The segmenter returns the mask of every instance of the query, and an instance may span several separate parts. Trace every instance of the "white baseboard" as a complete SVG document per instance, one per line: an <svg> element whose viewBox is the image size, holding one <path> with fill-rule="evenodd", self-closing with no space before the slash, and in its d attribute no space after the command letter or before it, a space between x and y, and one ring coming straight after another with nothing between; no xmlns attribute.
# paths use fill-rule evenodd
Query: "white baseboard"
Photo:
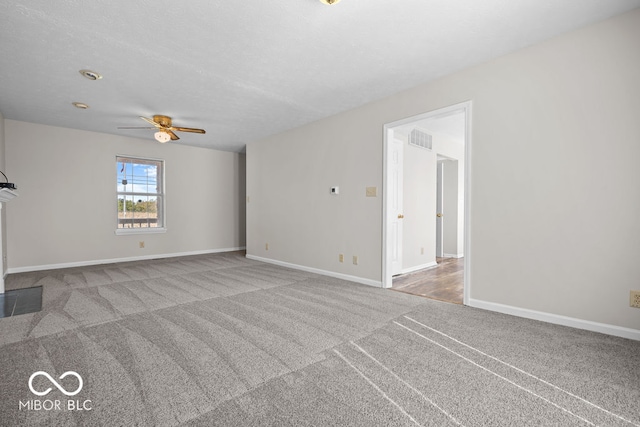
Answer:
<svg viewBox="0 0 640 427"><path fill-rule="evenodd" d="M444 253L443 256L445 258L462 258L464 257L464 253L454 254L450 254Z"/></svg>
<svg viewBox="0 0 640 427"><path fill-rule="evenodd" d="M432 262L404 269L401 270L400 274L406 274L421 270L437 267L437 263L438 262L434 261Z"/></svg>
<svg viewBox="0 0 640 427"><path fill-rule="evenodd" d="M216 253L228 252L247 249L245 247L236 247L232 248L227 248L185 252L166 254L159 254L131 257L111 259L94 260L44 265L13 268L7 269L7 274L11 274L38 271L88 266L104 264L110 264L124 262L139 261L166 258L180 257L185 256L209 254Z"/></svg>
<svg viewBox="0 0 640 427"><path fill-rule="evenodd" d="M554 314L527 309L474 299L469 299L469 306L535 320L591 331L634 340L640 341L640 330L606 324Z"/></svg>
<svg viewBox="0 0 640 427"><path fill-rule="evenodd" d="M245 256L250 259L289 268L323 275L363 284L376 287L382 287L382 282L370 279L354 276L344 274L331 271L314 268L285 262L256 256L248 254Z"/></svg>

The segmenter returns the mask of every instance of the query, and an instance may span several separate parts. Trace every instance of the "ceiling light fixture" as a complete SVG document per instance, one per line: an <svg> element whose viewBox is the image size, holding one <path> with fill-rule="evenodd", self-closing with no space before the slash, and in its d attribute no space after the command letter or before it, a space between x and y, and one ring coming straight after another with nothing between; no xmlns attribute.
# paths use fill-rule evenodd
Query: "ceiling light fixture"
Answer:
<svg viewBox="0 0 640 427"><path fill-rule="evenodd" d="M80 74L86 78L90 80L99 80L103 78L104 77L100 74L91 70L85 69L81 69L83 70L79 70Z"/></svg>
<svg viewBox="0 0 640 427"><path fill-rule="evenodd" d="M321 3L329 5L337 4L340 0L320 0Z"/></svg>
<svg viewBox="0 0 640 427"><path fill-rule="evenodd" d="M161 130L154 134L155 139L159 142L161 143L165 143L169 141L171 138L170 134L165 131Z"/></svg>
<svg viewBox="0 0 640 427"><path fill-rule="evenodd" d="M87 109L90 107L87 104L79 102L73 102L72 105L79 109Z"/></svg>

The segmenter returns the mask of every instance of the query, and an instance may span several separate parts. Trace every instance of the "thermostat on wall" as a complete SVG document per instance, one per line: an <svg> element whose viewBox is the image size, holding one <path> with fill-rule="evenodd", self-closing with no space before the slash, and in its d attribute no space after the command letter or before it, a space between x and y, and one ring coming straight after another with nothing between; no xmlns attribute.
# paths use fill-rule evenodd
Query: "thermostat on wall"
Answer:
<svg viewBox="0 0 640 427"><path fill-rule="evenodd" d="M339 193L339 187L337 186L333 187L331 187L330 192L333 195L338 195Z"/></svg>

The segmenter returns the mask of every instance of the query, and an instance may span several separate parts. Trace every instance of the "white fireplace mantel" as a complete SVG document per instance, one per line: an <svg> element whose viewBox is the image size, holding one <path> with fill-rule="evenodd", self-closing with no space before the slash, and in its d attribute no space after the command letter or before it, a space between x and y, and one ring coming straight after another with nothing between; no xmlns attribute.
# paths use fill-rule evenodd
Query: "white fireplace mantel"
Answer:
<svg viewBox="0 0 640 427"><path fill-rule="evenodd" d="M4 188L0 189L0 202L5 202L9 201L18 196L18 193L13 190L7 189L8 188Z"/></svg>
<svg viewBox="0 0 640 427"><path fill-rule="evenodd" d="M0 294L5 294L4 275L4 264L3 243L2 228L0 225ZM0 224L2 217L2 209L3 203L11 200L18 196L18 193L12 190L3 187L0 191Z"/></svg>

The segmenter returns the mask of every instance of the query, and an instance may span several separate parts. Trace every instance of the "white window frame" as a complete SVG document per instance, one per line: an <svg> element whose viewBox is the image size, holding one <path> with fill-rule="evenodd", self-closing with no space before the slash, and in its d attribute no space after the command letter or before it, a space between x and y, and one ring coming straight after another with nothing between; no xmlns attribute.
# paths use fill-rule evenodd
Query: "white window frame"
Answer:
<svg viewBox="0 0 640 427"><path fill-rule="evenodd" d="M120 192L117 187L118 183L118 177L116 171L116 202L123 195L130 195L134 194L148 196L156 196L160 201L157 206L158 211L158 216L162 218L162 226L156 227L124 228L118 228L119 221L118 214L118 205L116 204L116 226L115 235L121 235L144 234L164 233L167 231L166 224L166 205L165 182L165 163L163 159L148 158L126 155L116 155L116 169L120 163L125 162L140 164L158 164L159 171L158 175L158 193Z"/></svg>

